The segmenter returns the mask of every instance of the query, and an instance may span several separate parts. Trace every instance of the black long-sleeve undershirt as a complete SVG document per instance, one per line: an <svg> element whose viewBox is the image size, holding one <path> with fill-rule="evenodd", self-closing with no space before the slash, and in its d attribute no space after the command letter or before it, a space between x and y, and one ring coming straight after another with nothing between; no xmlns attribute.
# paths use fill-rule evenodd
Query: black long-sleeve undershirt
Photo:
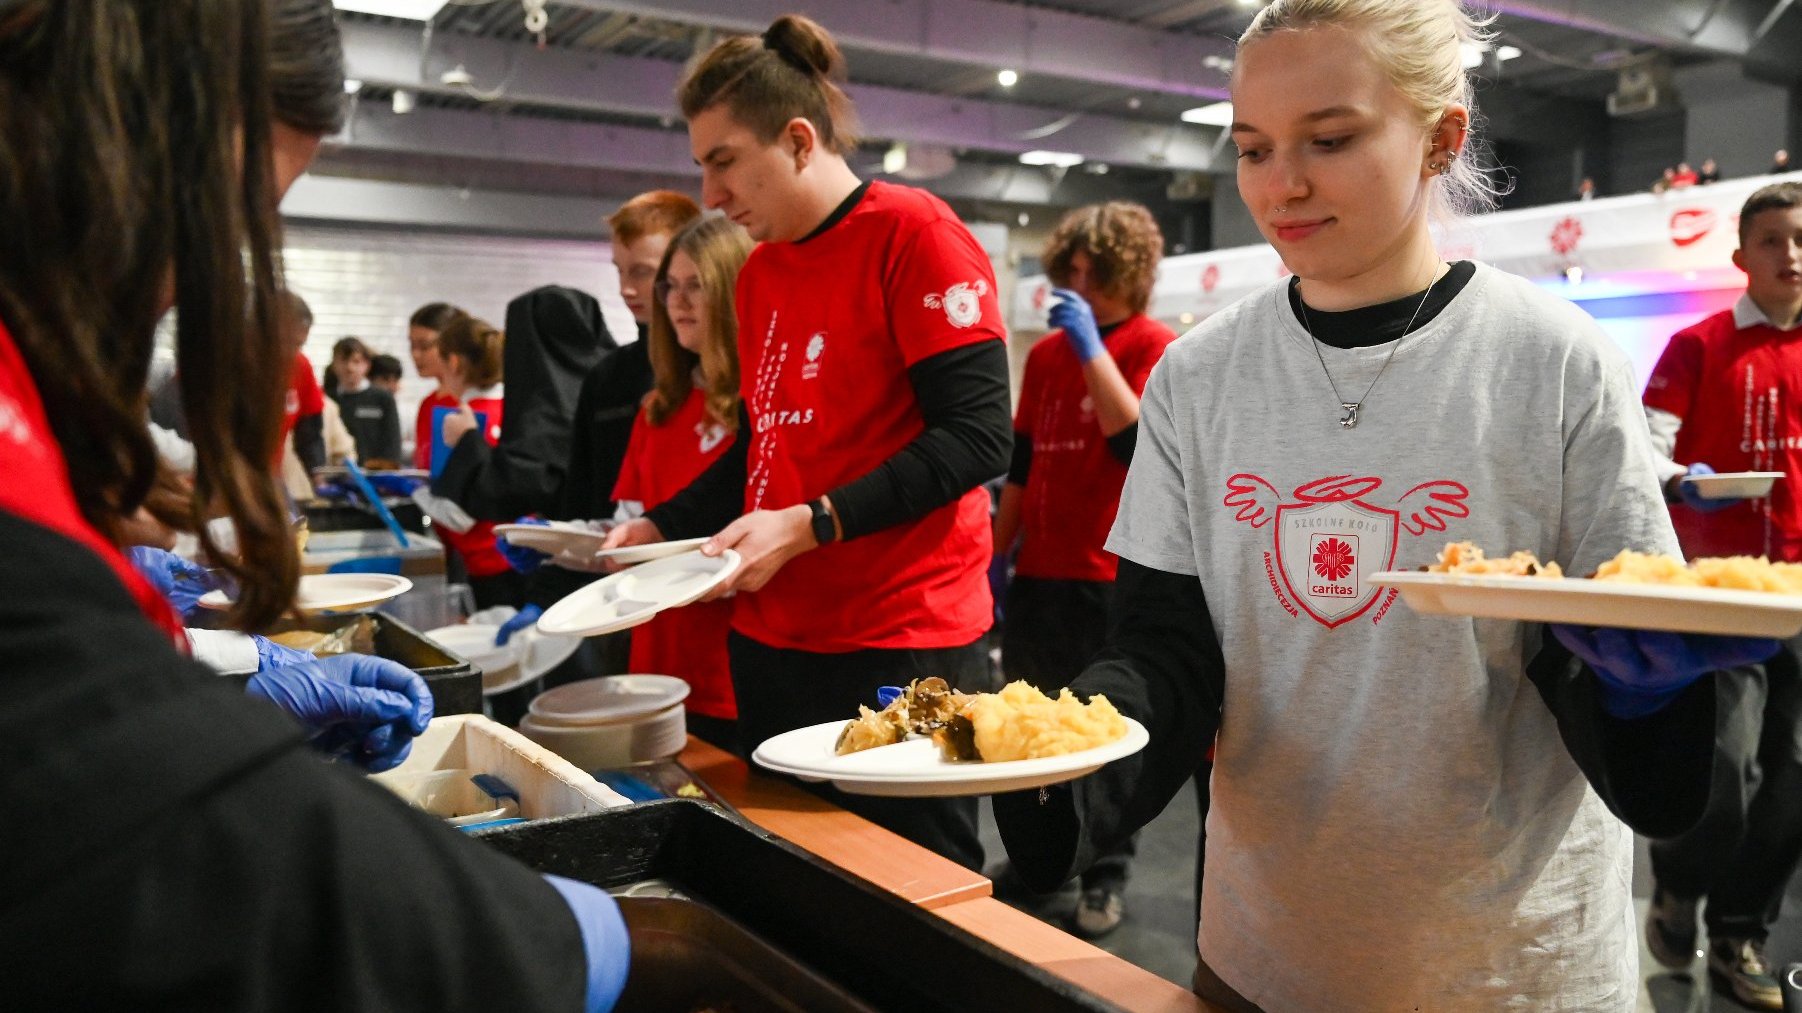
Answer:
<svg viewBox="0 0 1802 1013"><path fill-rule="evenodd" d="M293 445L297 458L310 474L315 470L326 465L326 453L323 435L323 413L300 416L296 421L292 433Z"/></svg>
<svg viewBox="0 0 1802 1013"><path fill-rule="evenodd" d="M1011 861L1029 884L1050 890L1088 867L1096 856L1155 817L1199 767L1219 728L1227 668L1198 578L1153 569L1124 558L1120 560L1108 646L1071 685L1083 698L1101 692L1124 714L1145 724L1152 740L1144 750L1077 781L1049 789L1043 804L1036 791L994 796L995 812ZM1659 712L1631 722L1613 718L1600 708L1595 676L1547 633L1526 672L1555 716L1566 748L1603 801L1625 824L1650 837L1672 836L1695 824L1707 804L1713 753L1716 677L1704 678Z"/></svg>
<svg viewBox="0 0 1802 1013"><path fill-rule="evenodd" d="M1008 373L1005 346L1001 341L986 341L930 356L907 370L925 427L921 434L865 475L828 492L846 541L921 518L1006 470L1012 434L1008 410ZM646 515L667 539L704 536L718 531L742 513L750 438L742 437L689 487ZM741 406L739 433L751 433L749 413Z"/></svg>

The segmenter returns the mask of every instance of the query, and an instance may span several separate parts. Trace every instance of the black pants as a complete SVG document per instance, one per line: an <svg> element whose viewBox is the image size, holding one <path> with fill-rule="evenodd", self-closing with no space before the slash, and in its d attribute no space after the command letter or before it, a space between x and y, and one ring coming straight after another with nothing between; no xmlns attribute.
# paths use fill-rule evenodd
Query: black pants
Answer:
<svg viewBox="0 0 1802 1013"><path fill-rule="evenodd" d="M689 734L711 745L743 758L738 735L738 724L736 720L710 716L688 711L685 715L686 730Z"/></svg>
<svg viewBox="0 0 1802 1013"><path fill-rule="evenodd" d="M1053 696L1077 677L1106 642L1108 616L1113 599L1114 585L1110 582L1015 577L1008 590L1002 637L1002 669L1007 681L1024 680ZM1122 891L1128 879L1138 837L1136 833L1100 854L1081 877L1083 889L1103 886Z"/></svg>
<svg viewBox="0 0 1802 1013"><path fill-rule="evenodd" d="M1711 936L1764 939L1776 917L1788 882L1802 855L1802 656L1802 638L1795 639L1766 664L1764 674L1742 673L1715 676L1728 681L1721 692L1711 800L1701 822L1681 837L1651 842L1650 851L1657 885L1680 898L1707 898L1704 920Z"/></svg>
<svg viewBox="0 0 1802 1013"><path fill-rule="evenodd" d="M800 727L855 717L859 703L876 708L878 686L904 685L914 679L937 676L967 693L994 690L982 640L959 647L936 649L870 649L834 654L775 648L733 632L727 641L739 715L738 726L742 755L749 756L766 738ZM801 783L805 789L972 870L982 870L983 850L978 835L978 801L975 797L940 799L886 798L845 794L826 784Z"/></svg>

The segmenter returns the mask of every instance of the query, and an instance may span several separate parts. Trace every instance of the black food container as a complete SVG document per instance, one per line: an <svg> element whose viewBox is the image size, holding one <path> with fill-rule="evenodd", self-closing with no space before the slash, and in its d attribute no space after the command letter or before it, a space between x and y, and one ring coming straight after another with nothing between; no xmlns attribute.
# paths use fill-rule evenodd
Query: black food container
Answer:
<svg viewBox="0 0 1802 1013"><path fill-rule="evenodd" d="M262 633L267 636L297 630L329 633L365 618L373 624L373 655L404 664L423 678L432 692L435 714L481 713L483 709L482 672L470 662L441 647L404 622L384 613L341 613L282 618ZM248 682L248 676L235 676L241 682Z"/></svg>
<svg viewBox="0 0 1802 1013"><path fill-rule="evenodd" d="M800 849L697 800L676 799L480 831L473 835L540 871L590 882L618 895L633 938L634 968L619 1010L876 1010L915 1013L1010 1010L1050 1013L1120 1010L1116 1006Z"/></svg>

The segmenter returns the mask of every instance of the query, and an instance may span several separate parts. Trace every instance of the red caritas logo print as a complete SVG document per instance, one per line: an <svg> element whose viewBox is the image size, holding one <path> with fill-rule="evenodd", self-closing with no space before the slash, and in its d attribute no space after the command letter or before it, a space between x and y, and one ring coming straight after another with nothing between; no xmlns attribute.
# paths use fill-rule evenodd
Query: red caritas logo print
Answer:
<svg viewBox="0 0 1802 1013"><path fill-rule="evenodd" d="M1549 237L1551 249L1560 256L1567 256L1576 250L1583 234L1583 227L1576 217L1567 217L1556 223Z"/></svg>
<svg viewBox="0 0 1802 1013"><path fill-rule="evenodd" d="M1211 294L1218 285L1220 274L1220 268L1214 264L1210 264L1203 271L1200 282L1203 292Z"/></svg>
<svg viewBox="0 0 1802 1013"><path fill-rule="evenodd" d="M1331 630L1369 612L1383 588L1368 581L1369 576L1393 566L1400 531L1416 537L1427 531L1445 531L1450 520L1469 517L1468 488L1457 482L1440 478L1411 487L1387 507L1377 497L1384 480L1373 476L1330 476L1300 485L1286 498L1270 482L1257 475L1242 472L1229 478L1223 503L1237 520L1256 528L1273 527L1273 549L1264 553L1264 567L1277 602L1292 615L1305 614ZM1381 621L1382 610L1372 620Z"/></svg>
<svg viewBox="0 0 1802 1013"><path fill-rule="evenodd" d="M1672 214L1669 223L1670 237L1675 246L1684 247L1698 242L1711 232L1717 222L1717 215L1713 210L1704 208L1679 209Z"/></svg>
<svg viewBox="0 0 1802 1013"><path fill-rule="evenodd" d="M1331 581L1340 581L1350 574L1356 559L1352 546L1336 537L1328 537L1316 543L1311 557L1314 573L1323 579Z"/></svg>

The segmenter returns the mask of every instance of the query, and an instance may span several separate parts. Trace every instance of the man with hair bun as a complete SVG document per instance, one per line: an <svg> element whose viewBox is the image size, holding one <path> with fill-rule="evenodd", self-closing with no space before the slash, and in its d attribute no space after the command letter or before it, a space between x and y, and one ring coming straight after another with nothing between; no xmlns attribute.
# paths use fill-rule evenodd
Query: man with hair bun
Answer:
<svg viewBox="0 0 1802 1013"><path fill-rule="evenodd" d="M1056 289L1050 321L1057 327L1033 348L1027 360L1014 426L1013 457L995 521L995 586L1000 584L1017 537L1020 550L1005 597L1001 664L1008 679L1024 679L1052 694L1067 684L1103 646L1117 558L1103 548L1136 443L1140 396L1153 367L1176 334L1146 313L1164 245L1152 213L1137 203L1115 201L1069 212L1049 239L1042 261ZM1070 922L1076 933L1094 939L1119 926L1136 834L1101 856L1082 875L1082 893Z"/></svg>

